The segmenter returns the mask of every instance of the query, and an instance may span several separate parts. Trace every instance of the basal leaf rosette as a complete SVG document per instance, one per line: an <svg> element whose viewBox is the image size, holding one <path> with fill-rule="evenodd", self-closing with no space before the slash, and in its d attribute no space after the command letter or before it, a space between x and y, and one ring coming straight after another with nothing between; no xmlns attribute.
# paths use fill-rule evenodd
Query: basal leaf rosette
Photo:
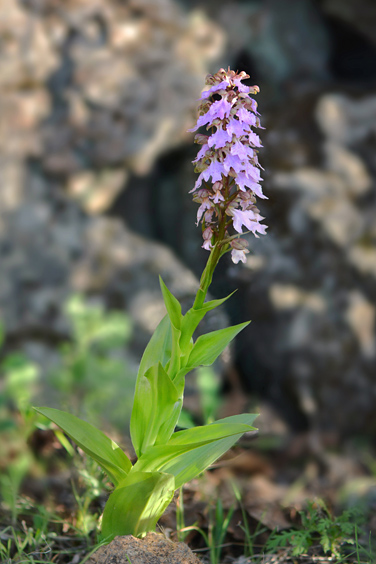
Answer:
<svg viewBox="0 0 376 564"><path fill-rule="evenodd" d="M258 149L262 146L259 136L255 133L254 128L261 128L256 102L250 95L259 92L258 86L247 86L241 81L250 77L244 72L236 73L231 70L220 69L215 75L207 75L206 84L209 88L202 93L196 126L189 131L193 132L204 126L211 131L209 135L197 133L194 141L202 146L193 162L199 176L192 191L194 195L193 200L200 204L197 214L197 224L201 221L204 241L203 248L210 251L216 243L228 245L234 263L245 262L248 242L239 236L243 233L243 227L257 237L261 234L265 234L267 226L260 223L263 219L256 205L256 197L266 199L260 184L261 179L258 157Z"/></svg>

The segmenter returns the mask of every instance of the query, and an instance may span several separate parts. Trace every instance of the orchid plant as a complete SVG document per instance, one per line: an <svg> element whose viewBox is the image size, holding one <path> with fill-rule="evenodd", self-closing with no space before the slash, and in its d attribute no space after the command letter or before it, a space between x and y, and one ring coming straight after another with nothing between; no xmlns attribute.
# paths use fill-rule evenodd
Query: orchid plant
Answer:
<svg viewBox="0 0 376 564"><path fill-rule="evenodd" d="M134 465L117 444L92 425L65 412L47 407L34 409L55 423L84 451L100 465L115 486L106 504L102 519L102 537L109 541L117 535L131 534L141 537L155 528L157 521L173 498L175 490L202 472L229 449L243 434L254 429L255 414L242 414L218 420L208 425L175 431L182 407L186 374L198 367L211 365L236 335L247 326L247 322L201 335L194 340L194 332L206 313L223 304L227 298L205 301L217 263L225 253L231 252L233 263L246 260L247 241L241 237L243 226L256 236L265 233L266 226L260 223L263 218L256 206L256 197L265 198L260 187L260 166L257 155L261 140L252 128L261 128L256 103L250 95L259 92L258 86L248 87L241 81L250 77L243 72L220 69L215 75L209 75L206 80L207 89L201 95L197 124L190 132L204 125L211 135L196 134L195 141L202 146L194 162L199 176L193 191L193 199L200 204L197 215L197 223L201 222L204 242L202 247L210 252L192 308L183 315L180 304L161 279L160 284L167 312L154 332L141 360L137 378L130 427L130 433L137 459Z"/></svg>

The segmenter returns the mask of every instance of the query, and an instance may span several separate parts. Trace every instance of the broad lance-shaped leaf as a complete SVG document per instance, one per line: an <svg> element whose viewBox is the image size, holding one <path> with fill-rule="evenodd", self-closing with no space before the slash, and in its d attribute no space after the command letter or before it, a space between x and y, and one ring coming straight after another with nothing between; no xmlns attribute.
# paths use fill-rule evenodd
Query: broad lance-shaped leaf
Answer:
<svg viewBox="0 0 376 564"><path fill-rule="evenodd" d="M132 442L138 457L150 446L154 444L158 438L167 441L173 432L180 413L182 398L175 386L161 364L161 362L151 367L142 375L137 379L136 388L130 424L130 429Z"/></svg>
<svg viewBox="0 0 376 564"><path fill-rule="evenodd" d="M246 322L234 326L214 331L198 337L189 356L186 366L191 368L191 369L202 365L207 366L211 365L231 341L241 330L247 326L250 322Z"/></svg>
<svg viewBox="0 0 376 564"><path fill-rule="evenodd" d="M156 328L145 350L141 360L138 373L138 377L144 374L151 366L156 365L159 361L164 367L171 357L172 338L171 335L171 324L168 315L165 315Z"/></svg>
<svg viewBox="0 0 376 564"><path fill-rule="evenodd" d="M154 531L158 520L172 499L175 489L174 477L169 474L157 472L135 472L129 475L119 485L109 497L104 510L102 522L102 537L109 541L119 535L127 535L142 536L149 531Z"/></svg>
<svg viewBox="0 0 376 564"><path fill-rule="evenodd" d="M178 300L172 294L164 283L160 276L160 284L164 301L171 324L172 338L172 346L170 362L166 365L166 369L170 377L173 378L180 368L180 362L181 352L179 344L181 333L181 324L183 317L181 313L181 306Z"/></svg>
<svg viewBox="0 0 376 564"><path fill-rule="evenodd" d="M192 337L194 332L201 321L208 312L212 310L221 305L231 297L234 292L224 298L210 301L204 303L202 307L198 309L190 308L184 316L182 321L182 325L180 341L180 345L183 355L187 345L190 341Z"/></svg>
<svg viewBox="0 0 376 564"><path fill-rule="evenodd" d="M116 485L125 478L132 467L132 464L121 448L112 440L99 430L92 425L68 413L56 409L45 407L40 408L34 408L37 412L45 416L61 428L81 449L98 463L108 475L112 482Z"/></svg>
<svg viewBox="0 0 376 564"><path fill-rule="evenodd" d="M177 488L196 477L227 451L245 433L256 429L251 425L258 414L242 414L219 420L209 425L187 429L174 434L166 445L155 446L151 447L141 456L133 467L130 473L140 471L157 471L166 472L175 476L175 487Z"/></svg>
<svg viewBox="0 0 376 564"><path fill-rule="evenodd" d="M170 291L164 283L161 277L159 277L162 292L164 301L167 311L169 317L172 325L177 329L180 330L182 317L181 311L181 307L180 303Z"/></svg>

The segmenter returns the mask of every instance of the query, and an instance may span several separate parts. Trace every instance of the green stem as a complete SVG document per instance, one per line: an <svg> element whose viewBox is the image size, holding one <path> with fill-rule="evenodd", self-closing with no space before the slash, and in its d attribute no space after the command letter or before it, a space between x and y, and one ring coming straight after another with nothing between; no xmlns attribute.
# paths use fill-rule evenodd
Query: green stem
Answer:
<svg viewBox="0 0 376 564"><path fill-rule="evenodd" d="M193 305L193 309L200 309L203 305L210 285L213 277L214 271L221 257L226 252L223 248L228 246L224 246L223 241L225 237L226 227L226 217L223 209L220 218L219 229L217 239L211 251L206 265L200 280L200 285Z"/></svg>

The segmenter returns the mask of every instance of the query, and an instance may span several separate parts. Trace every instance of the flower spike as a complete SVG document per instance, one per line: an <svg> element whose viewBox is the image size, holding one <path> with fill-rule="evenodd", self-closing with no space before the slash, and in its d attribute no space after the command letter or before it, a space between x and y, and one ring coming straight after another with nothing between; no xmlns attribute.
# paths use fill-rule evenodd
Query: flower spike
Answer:
<svg viewBox="0 0 376 564"><path fill-rule="evenodd" d="M262 193L260 170L263 170L258 161L257 148L262 146L259 136L252 129L261 128L257 104L250 94L257 94L259 90L258 86L248 87L241 82L250 77L244 72L236 73L231 70L220 69L217 73L206 77L206 85L210 87L202 93L200 100L199 115L196 125L188 131L194 132L204 125L210 132L209 136L199 133L195 135L195 142L202 145L194 162L196 171L200 173L193 189L194 200L200 204L197 216L197 223L201 221L204 241L203 248L210 251L216 243L228 246L234 263L246 261L247 241L231 233L232 229L241 235L243 226L257 237L261 234L265 234L267 226L260 223L263 219L256 205L256 196L263 199L268 198ZM230 237L231 242L226 244Z"/></svg>

